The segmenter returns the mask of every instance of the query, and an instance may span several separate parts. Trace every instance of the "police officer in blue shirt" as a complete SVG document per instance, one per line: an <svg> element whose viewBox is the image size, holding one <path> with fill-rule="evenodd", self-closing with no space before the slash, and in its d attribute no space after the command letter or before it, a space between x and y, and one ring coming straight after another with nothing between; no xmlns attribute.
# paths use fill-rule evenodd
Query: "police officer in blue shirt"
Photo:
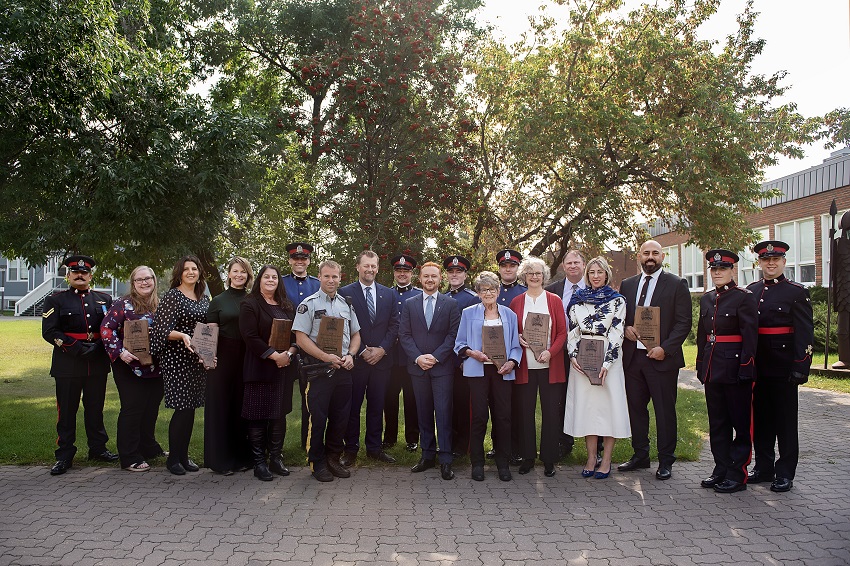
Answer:
<svg viewBox="0 0 850 566"><path fill-rule="evenodd" d="M310 264L310 258L314 249L312 245L304 242L295 242L287 245L286 248L290 256L288 260L292 272L282 278L286 294L296 308L305 298L317 292L320 288L319 279L307 274L307 268ZM301 442L302 448L306 449L306 444L309 427L309 413L306 406L305 385L303 381L299 379L299 386L301 394Z"/></svg>
<svg viewBox="0 0 850 566"><path fill-rule="evenodd" d="M395 445L398 439L399 393L403 393L406 450L413 452L419 448L419 431L415 399L410 376L407 371L407 363L406 356L400 344L396 343L391 354L393 361L390 380L386 396L384 411L385 423L383 448L387 449ZM400 319L404 301L423 292L412 284L413 272L417 265L416 259L409 255L401 254L391 259L395 284L392 288L396 307Z"/></svg>
<svg viewBox="0 0 850 566"><path fill-rule="evenodd" d="M462 455L468 453L471 416L470 411L469 385L467 379L463 375L459 360L453 380L453 433L452 446L455 454ZM443 265L446 271L449 287L447 294L456 300L460 311L472 305L480 303L480 299L476 293L465 285L466 278L471 267L471 261L466 257L459 255L450 255L443 260Z"/></svg>

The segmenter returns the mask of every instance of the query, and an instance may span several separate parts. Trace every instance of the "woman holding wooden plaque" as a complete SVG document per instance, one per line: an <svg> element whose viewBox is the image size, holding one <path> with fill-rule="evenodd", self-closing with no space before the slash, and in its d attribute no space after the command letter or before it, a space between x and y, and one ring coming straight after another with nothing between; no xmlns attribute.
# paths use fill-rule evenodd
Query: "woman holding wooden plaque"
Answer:
<svg viewBox="0 0 850 566"><path fill-rule="evenodd" d="M588 455L587 464L580 475L604 480L610 475L612 453L616 438L626 438L631 435L622 362L622 347L626 306L625 298L608 285L613 274L606 260L601 256L588 261L585 272L586 288L577 290L570 300L568 311L570 328L566 348L572 362L567 390L564 432L575 437L585 436ZM596 464L597 436L602 436L604 449L601 465Z"/></svg>
<svg viewBox="0 0 850 566"><path fill-rule="evenodd" d="M471 411L470 444L470 457L472 465L472 480L483 481L485 455L483 445L488 419L488 410L492 406L492 414L498 475L503 482L512 480L509 464L511 452L511 405L512 383L523 352L519 342L516 314L508 308L497 304L500 282L495 273L484 271L475 279L474 288L481 300L480 304L471 305L463 310L454 349L462 361L463 376L469 379Z"/></svg>
<svg viewBox="0 0 850 566"><path fill-rule="evenodd" d="M101 324L100 332L103 343L112 363L113 374L120 398L120 408L117 425L117 445L121 467L129 471L140 472L149 470L150 466L146 460L163 454L162 448L155 438L155 429L159 407L163 397L163 382L159 362L150 355L149 328L153 323L158 304L156 290L157 282L155 273L148 266L137 266L130 275L130 292L112 304Z"/></svg>
<svg viewBox="0 0 850 566"><path fill-rule="evenodd" d="M211 300L206 319L208 324L216 324L219 328L216 368L207 372L204 423L204 465L215 472L229 476L235 471L244 471L252 466L251 450L247 438L247 424L241 416L243 388L243 367L245 356L245 345L239 327L240 305L245 299L253 281L253 271L248 261L241 257L234 257L227 264L227 289Z"/></svg>
<svg viewBox="0 0 850 566"><path fill-rule="evenodd" d="M244 397L241 416L248 421L248 436L253 456L255 477L263 481L271 481L274 475L287 476L290 472L283 463L282 452L286 429L286 416L292 409L293 382L296 376L292 358L298 351L291 330L295 307L288 298L278 268L267 265L261 268L250 294L240 307L239 327L246 346L243 375L244 383Z"/></svg>
<svg viewBox="0 0 850 566"><path fill-rule="evenodd" d="M559 457L559 439L563 425L562 417L566 386L566 373L563 352L567 334L567 325L562 302L559 296L544 290L544 286L548 283L550 272L545 262L535 257L526 257L519 266L518 277L529 289L511 301L510 308L517 315L520 345L525 349L517 371L513 394L519 396L520 410L520 421L511 423L519 429L520 446L513 450L524 458L518 470L521 475L530 472L537 456L536 409L539 389L542 418L540 436L540 458L544 464L544 475L551 478L555 473L554 463Z"/></svg>
<svg viewBox="0 0 850 566"><path fill-rule="evenodd" d="M196 256L188 255L177 261L171 275L170 288L163 297L155 314L152 336L153 351L158 354L161 362L166 407L174 410L169 426L169 454L166 464L171 474L184 475L187 471L195 472L200 469L189 457L188 453L194 422L196 408L204 406L206 373L202 358L196 352L191 342L197 323L205 323L209 300L204 293L206 285L200 261Z"/></svg>

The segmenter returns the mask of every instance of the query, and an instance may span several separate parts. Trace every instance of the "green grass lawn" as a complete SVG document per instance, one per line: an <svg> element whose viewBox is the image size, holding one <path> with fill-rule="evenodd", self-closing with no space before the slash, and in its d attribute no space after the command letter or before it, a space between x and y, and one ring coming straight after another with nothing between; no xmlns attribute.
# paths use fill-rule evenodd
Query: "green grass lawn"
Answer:
<svg viewBox="0 0 850 566"><path fill-rule="evenodd" d="M4 430L0 444L0 464L50 464L54 461L56 411L53 378L49 376L50 359L52 347L41 338L41 320L1 317L0 322L0 430ZM700 391L680 390L677 411L679 418L679 439L677 453L681 460L697 460L707 431L707 421L704 398ZM288 418L284 456L286 464L299 465L305 464L306 456L300 445L300 397L296 386L293 403L295 409ZM110 436L109 448L115 451L115 433L119 404L114 382L109 378L104 416L106 428ZM203 455L203 408L198 412L189 453L200 463ZM419 452L409 454L401 443L388 451L397 458L399 466L411 466L419 459ZM157 425L157 438L167 450L167 429L171 411L162 407ZM625 461L633 454L628 440L619 440L615 446L614 462ZM584 442L579 438L572 454L564 463L580 465L586 461ZM86 454L82 406L78 413L78 459ZM654 418L651 423L652 459L656 458ZM358 464L364 466L382 465L367 460L362 450ZM460 466L469 462L465 456L457 462ZM490 448L489 433L485 439L486 449ZM365 432L365 411L360 429ZM399 438L405 438L401 429Z"/></svg>

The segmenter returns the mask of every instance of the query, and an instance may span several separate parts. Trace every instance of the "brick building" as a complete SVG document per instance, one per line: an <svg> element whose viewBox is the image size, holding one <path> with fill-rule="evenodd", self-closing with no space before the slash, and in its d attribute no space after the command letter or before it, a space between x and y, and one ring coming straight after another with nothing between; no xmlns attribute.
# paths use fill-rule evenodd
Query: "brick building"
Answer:
<svg viewBox="0 0 850 566"><path fill-rule="evenodd" d="M839 211L836 220L836 227L843 213L850 209L850 147L834 152L820 165L762 184L765 189L779 189L781 195L761 201L762 210L747 217L749 225L765 239L781 240L790 244L785 273L786 277L807 285L828 285L829 261L829 249L828 242L831 219L829 213L830 204L834 198ZM709 278L703 249L687 244L687 235L671 231L659 221L649 227L650 235L661 244L666 255L664 268L687 279L692 292L703 292ZM747 285L761 276L751 250L738 251L740 258L736 280L740 285ZM636 263L633 273L637 272Z"/></svg>

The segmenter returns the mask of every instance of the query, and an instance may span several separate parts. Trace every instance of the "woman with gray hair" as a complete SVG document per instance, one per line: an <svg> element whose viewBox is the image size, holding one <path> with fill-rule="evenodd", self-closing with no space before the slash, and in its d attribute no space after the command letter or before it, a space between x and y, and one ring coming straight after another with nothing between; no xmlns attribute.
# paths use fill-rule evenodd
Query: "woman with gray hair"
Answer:
<svg viewBox="0 0 850 566"><path fill-rule="evenodd" d="M470 442L471 478L483 482L485 457L483 443L488 421L488 409L492 406L492 414L498 475L503 482L512 480L509 464L511 452L511 410L512 382L515 378L515 370L522 356L522 350L519 343L516 314L507 307L497 304L500 285L499 279L494 273L483 271L475 279L474 288L482 302L463 309L454 348L462 362L463 376L469 379L471 413ZM483 332L485 327L501 327L504 339L506 360L493 362L483 351Z"/></svg>
<svg viewBox="0 0 850 566"><path fill-rule="evenodd" d="M585 436L589 460L580 475L587 478L606 479L610 474L612 453L616 438L628 438L631 434L626 396L621 350L624 334L624 324L626 305L624 297L609 286L612 273L607 261L601 256L588 261L585 271L586 288L576 291L571 298L568 310L570 328L567 341L567 349L571 363L569 383L567 390L564 432L575 437ZM600 373L601 385L593 385L577 361L579 346L582 339L603 341L604 357ZM597 436L602 436L604 449L601 464L596 463Z"/></svg>
<svg viewBox="0 0 850 566"><path fill-rule="evenodd" d="M562 417L566 386L566 373L563 352L568 330L562 301L559 296L544 290L550 274L548 266L538 257L526 257L519 267L518 277L527 285L528 290L511 301L510 308L517 315L520 344L525 350L516 373L514 393L519 399L519 412L512 425L518 428L520 446L515 450L523 459L518 471L521 475L530 472L534 466L537 455L536 410L539 390L542 417L540 436L540 458L544 464L544 476L553 477L555 472L554 464L559 455L559 438L563 425ZM533 330L534 338L524 336L525 329ZM544 330L547 337L540 341Z"/></svg>

